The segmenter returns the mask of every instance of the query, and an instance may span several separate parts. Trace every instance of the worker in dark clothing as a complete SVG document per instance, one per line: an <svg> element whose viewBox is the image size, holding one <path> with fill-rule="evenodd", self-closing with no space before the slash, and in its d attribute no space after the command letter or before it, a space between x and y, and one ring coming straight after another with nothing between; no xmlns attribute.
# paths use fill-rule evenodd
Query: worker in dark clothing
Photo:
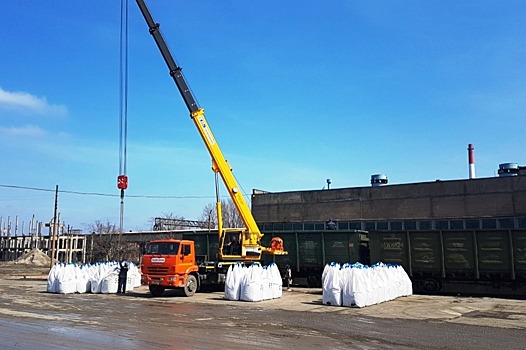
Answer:
<svg viewBox="0 0 526 350"><path fill-rule="evenodd" d="M128 267L128 263L124 261L123 260L120 264L120 269L118 279L118 287L117 294L124 294L126 291L126 287Z"/></svg>
<svg viewBox="0 0 526 350"><path fill-rule="evenodd" d="M292 277L292 272L291 267L287 264L285 267L285 282L287 289L287 291L291 291Z"/></svg>
<svg viewBox="0 0 526 350"><path fill-rule="evenodd" d="M233 234L230 238L230 242L227 243L225 249L224 248L224 253L228 255L240 255L241 253L241 248L238 237L234 235Z"/></svg>
<svg viewBox="0 0 526 350"><path fill-rule="evenodd" d="M234 237L231 242L230 249L231 247L231 254L234 255L240 255L241 253L240 245L239 240L235 237Z"/></svg>

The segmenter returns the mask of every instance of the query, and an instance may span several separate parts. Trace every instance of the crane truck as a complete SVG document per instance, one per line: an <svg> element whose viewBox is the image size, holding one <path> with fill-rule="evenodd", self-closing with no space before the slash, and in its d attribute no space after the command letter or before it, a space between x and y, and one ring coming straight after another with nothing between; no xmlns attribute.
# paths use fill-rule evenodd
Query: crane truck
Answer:
<svg viewBox="0 0 526 350"><path fill-rule="evenodd" d="M160 30L159 24L155 22L147 6L143 0L135 0L149 28L149 32L152 36L186 105L193 121L212 159L212 169L215 175L216 199L216 207L218 223L219 247L218 258L210 261L197 261L194 242L190 240L178 240L170 239L150 241L147 245L141 263L141 283L148 286L152 295L157 296L162 294L165 289L181 289L186 296L192 296L202 285L224 283L228 266L237 263L249 264L259 261L262 253L277 255L287 254L283 247L283 241L278 237L273 237L268 248L261 245L261 239L263 235L260 231L239 187L230 167L219 146L205 117L204 109L200 107L189 86L183 74L180 66L178 66L169 49ZM234 204L245 227L241 228L224 228L222 219L218 175L220 176Z"/></svg>

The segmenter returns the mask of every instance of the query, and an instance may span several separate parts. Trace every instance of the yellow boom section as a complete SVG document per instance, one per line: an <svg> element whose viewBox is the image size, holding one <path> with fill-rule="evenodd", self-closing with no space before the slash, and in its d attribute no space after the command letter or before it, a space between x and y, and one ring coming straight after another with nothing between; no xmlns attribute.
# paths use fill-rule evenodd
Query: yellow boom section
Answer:
<svg viewBox="0 0 526 350"><path fill-rule="evenodd" d="M240 189L232 173L232 169L225 158L209 126L204 113L204 109L201 108L196 111L191 113L191 117L195 124L211 156L213 163L212 168L214 172L218 172L222 178L225 185L233 202L236 207L241 218L246 227L247 231L243 240L243 243L250 246L259 246L259 241L263 235L260 231L256 223Z"/></svg>

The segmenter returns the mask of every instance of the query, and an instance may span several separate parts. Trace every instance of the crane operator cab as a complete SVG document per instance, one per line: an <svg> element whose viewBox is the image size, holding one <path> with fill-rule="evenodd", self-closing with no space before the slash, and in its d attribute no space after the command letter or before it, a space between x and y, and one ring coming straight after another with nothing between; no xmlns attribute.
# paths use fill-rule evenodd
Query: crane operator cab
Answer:
<svg viewBox="0 0 526 350"><path fill-rule="evenodd" d="M226 242L223 246L223 255L241 255L240 233L236 232L226 233L225 242Z"/></svg>
<svg viewBox="0 0 526 350"><path fill-rule="evenodd" d="M221 260L233 261L246 260L255 261L260 260L262 253L273 255L286 255L287 253L284 249L283 240L279 237L273 237L268 248L261 245L259 239L255 243L250 240L250 236L246 230L240 229L226 229L220 239L220 256Z"/></svg>

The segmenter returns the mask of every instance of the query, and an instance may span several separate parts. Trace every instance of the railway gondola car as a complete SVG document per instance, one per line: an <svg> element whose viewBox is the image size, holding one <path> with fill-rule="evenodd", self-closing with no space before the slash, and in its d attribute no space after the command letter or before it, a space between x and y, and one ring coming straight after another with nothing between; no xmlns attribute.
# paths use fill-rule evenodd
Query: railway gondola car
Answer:
<svg viewBox="0 0 526 350"><path fill-rule="evenodd" d="M495 230L421 231L379 232L369 232L371 262L397 263L403 266L412 280L415 292L431 294L494 295L505 296L526 297L526 229L501 229Z"/></svg>

